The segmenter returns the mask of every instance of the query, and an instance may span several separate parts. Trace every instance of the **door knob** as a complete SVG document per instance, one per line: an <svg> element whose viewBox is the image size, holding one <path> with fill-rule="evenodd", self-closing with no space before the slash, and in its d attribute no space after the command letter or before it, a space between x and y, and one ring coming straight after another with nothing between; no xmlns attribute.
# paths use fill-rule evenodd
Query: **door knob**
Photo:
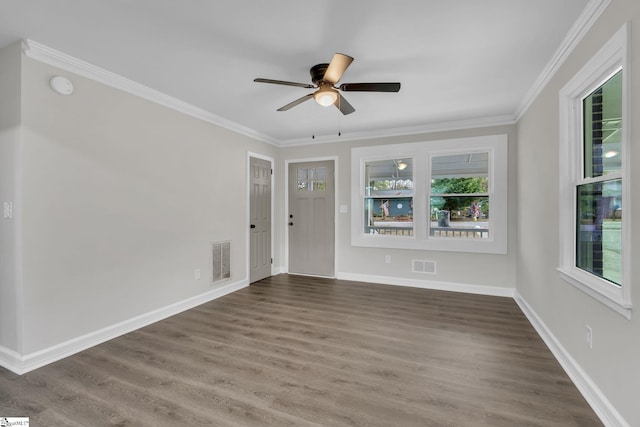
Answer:
<svg viewBox="0 0 640 427"><path fill-rule="evenodd" d="M255 224L251 224L250 227L251 229L255 229L256 227L256 225Z"/></svg>

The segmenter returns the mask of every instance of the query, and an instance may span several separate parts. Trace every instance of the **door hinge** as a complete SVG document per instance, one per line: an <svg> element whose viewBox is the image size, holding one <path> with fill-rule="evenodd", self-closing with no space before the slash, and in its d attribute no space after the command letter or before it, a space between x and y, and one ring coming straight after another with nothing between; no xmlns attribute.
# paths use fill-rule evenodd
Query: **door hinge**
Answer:
<svg viewBox="0 0 640 427"><path fill-rule="evenodd" d="M270 169L270 172L272 176L273 174L273 169Z"/></svg>
<svg viewBox="0 0 640 427"><path fill-rule="evenodd" d="M270 258L270 263L273 264L273 258Z"/></svg>

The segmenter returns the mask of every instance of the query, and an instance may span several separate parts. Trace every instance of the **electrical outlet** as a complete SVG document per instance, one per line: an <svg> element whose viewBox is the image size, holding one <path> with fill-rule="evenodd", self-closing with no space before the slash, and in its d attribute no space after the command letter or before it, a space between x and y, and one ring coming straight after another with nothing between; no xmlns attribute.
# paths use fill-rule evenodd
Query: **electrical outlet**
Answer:
<svg viewBox="0 0 640 427"><path fill-rule="evenodd" d="M12 219L13 217L13 207L12 202L4 202L3 205L3 215L4 219Z"/></svg>
<svg viewBox="0 0 640 427"><path fill-rule="evenodd" d="M591 348L593 347L593 335L592 328L587 324L586 326L585 324L586 330L586 332L585 337L587 345Z"/></svg>
<svg viewBox="0 0 640 427"><path fill-rule="evenodd" d="M196 269L195 268L194 273L195 280L200 280L201 276L201 271L200 269Z"/></svg>
<svg viewBox="0 0 640 427"><path fill-rule="evenodd" d="M390 262L391 264L391 256L389 255L385 255L385 263L389 264Z"/></svg>

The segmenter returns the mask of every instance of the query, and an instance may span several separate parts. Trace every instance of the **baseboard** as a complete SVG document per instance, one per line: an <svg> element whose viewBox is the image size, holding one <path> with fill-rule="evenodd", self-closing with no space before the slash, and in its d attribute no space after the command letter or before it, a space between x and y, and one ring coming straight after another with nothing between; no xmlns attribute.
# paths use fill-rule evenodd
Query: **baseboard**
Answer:
<svg viewBox="0 0 640 427"><path fill-rule="evenodd" d="M615 408L589 376L571 356L549 329L529 304L524 300L520 294L516 291L514 299L530 322L551 351L562 367L588 403L601 420L605 426L610 427L631 427L622 416Z"/></svg>
<svg viewBox="0 0 640 427"><path fill-rule="evenodd" d="M186 299L101 329L72 339L39 351L22 356L11 350L0 347L0 365L20 375L69 356L122 335L138 329L231 293L248 286L248 280L225 284L202 294Z"/></svg>
<svg viewBox="0 0 640 427"><path fill-rule="evenodd" d="M1 366L13 372L18 374L22 374L24 372L20 372L22 364L22 358L19 353L15 351L2 346L0 346L0 366Z"/></svg>
<svg viewBox="0 0 640 427"><path fill-rule="evenodd" d="M285 267L283 266L277 266L279 267L273 266L271 272L272 276L274 276L279 274L283 274L287 272Z"/></svg>
<svg viewBox="0 0 640 427"><path fill-rule="evenodd" d="M400 278L387 276L368 275L339 272L337 275L337 279L390 285L439 290L492 296L509 297L514 298L515 289L490 286L436 281Z"/></svg>

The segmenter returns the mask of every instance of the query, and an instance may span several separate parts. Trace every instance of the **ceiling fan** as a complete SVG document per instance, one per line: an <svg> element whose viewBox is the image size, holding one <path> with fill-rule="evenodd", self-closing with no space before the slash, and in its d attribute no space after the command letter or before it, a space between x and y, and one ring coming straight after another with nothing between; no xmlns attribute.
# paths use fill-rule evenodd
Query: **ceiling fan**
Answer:
<svg viewBox="0 0 640 427"><path fill-rule="evenodd" d="M310 89L318 89L314 92L306 95L278 109L277 111L286 111L312 98L314 98L318 104L325 106L334 105L345 115L355 112L355 110L338 91L348 92L353 91L378 92L399 92L401 83L344 83L339 86L335 86L354 59L354 58L337 52L333 57L330 63L317 64L310 69L312 84L300 83L278 80L259 78L254 79L254 82L267 83L300 87Z"/></svg>

